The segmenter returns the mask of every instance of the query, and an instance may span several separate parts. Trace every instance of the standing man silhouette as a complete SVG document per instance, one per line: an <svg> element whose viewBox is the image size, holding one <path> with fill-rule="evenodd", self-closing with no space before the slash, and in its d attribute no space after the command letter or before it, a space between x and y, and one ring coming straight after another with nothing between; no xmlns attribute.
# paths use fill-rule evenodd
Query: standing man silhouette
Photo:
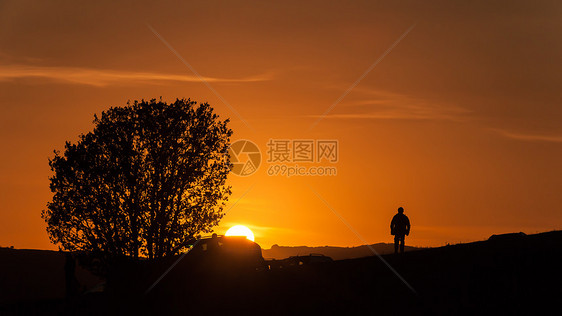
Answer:
<svg viewBox="0 0 562 316"><path fill-rule="evenodd" d="M410 229L410 222L407 216L403 214L404 212L403 207L399 207L398 212L393 218L390 225L391 229L391 235L395 235L394 241L395 253L398 253L398 247L400 243L400 252L403 253L404 251L405 236L409 235Z"/></svg>

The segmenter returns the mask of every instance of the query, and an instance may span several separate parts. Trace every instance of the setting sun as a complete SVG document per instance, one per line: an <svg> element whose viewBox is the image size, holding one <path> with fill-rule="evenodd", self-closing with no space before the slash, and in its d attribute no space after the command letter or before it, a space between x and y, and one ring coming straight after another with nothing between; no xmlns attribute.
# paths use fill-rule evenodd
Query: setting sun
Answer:
<svg viewBox="0 0 562 316"><path fill-rule="evenodd" d="M248 239L252 241L254 241L254 235L252 231L247 227L242 225L237 225L232 227L226 231L225 236L244 236Z"/></svg>

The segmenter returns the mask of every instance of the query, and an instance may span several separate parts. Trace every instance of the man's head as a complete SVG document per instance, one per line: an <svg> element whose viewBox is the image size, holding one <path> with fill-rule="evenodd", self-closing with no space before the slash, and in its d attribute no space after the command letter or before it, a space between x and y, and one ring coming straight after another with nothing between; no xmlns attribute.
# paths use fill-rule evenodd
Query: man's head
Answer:
<svg viewBox="0 0 562 316"><path fill-rule="evenodd" d="M400 214L404 213L404 208L403 207L399 207L398 210L398 211Z"/></svg>

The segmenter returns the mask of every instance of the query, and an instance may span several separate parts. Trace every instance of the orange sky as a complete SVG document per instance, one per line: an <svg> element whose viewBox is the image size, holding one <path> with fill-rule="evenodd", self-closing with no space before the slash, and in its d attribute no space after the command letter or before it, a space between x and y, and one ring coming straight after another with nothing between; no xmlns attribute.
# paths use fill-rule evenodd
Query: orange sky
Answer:
<svg viewBox="0 0 562 316"><path fill-rule="evenodd" d="M232 175L228 180L234 189L229 206L241 197L216 230L221 233L234 224L244 224L254 231L258 243L267 248L276 243L282 245L360 245L363 241L318 198L317 193L368 243L392 241L388 225L398 206L404 206L413 226L408 245L429 246L483 239L494 233L518 231L535 232L562 228L562 106L562 3L511 1L465 3L445 1L427 2L290 2L246 2L242 5L225 2L94 3L13 1L0 3L0 242L0 246L51 249L40 213L50 199L48 158L54 149L62 149L66 140L76 141L78 134L92 130L93 114L134 99L161 97L168 102L182 96L211 103L222 118L231 117L234 139L251 139L266 153L268 139L337 139L340 146L337 177L269 177L265 160L256 174L243 178ZM414 24L414 28L352 89L316 127L309 127ZM150 24L240 115L247 125L212 91L150 30Z"/></svg>

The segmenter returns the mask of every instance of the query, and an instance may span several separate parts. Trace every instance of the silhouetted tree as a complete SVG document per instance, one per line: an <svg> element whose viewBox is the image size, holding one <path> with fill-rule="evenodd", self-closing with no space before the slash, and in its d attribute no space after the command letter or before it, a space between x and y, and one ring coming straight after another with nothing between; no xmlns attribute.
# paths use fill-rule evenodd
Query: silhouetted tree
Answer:
<svg viewBox="0 0 562 316"><path fill-rule="evenodd" d="M55 158L48 160L54 175L50 179L50 189L55 194L41 215L47 224L47 232L52 242L69 251L82 250L137 257L141 254L153 259L174 254L183 249L181 243L211 229L222 218L225 202L231 193L230 187L225 184L230 165L229 156L224 154L227 150L232 132L227 126L228 120L221 121L208 103L198 105L194 101L179 99L170 104L154 100L129 103L123 107L113 107L102 113L101 118L94 116L94 131L80 136L76 145L66 141L64 155L55 150Z"/></svg>

